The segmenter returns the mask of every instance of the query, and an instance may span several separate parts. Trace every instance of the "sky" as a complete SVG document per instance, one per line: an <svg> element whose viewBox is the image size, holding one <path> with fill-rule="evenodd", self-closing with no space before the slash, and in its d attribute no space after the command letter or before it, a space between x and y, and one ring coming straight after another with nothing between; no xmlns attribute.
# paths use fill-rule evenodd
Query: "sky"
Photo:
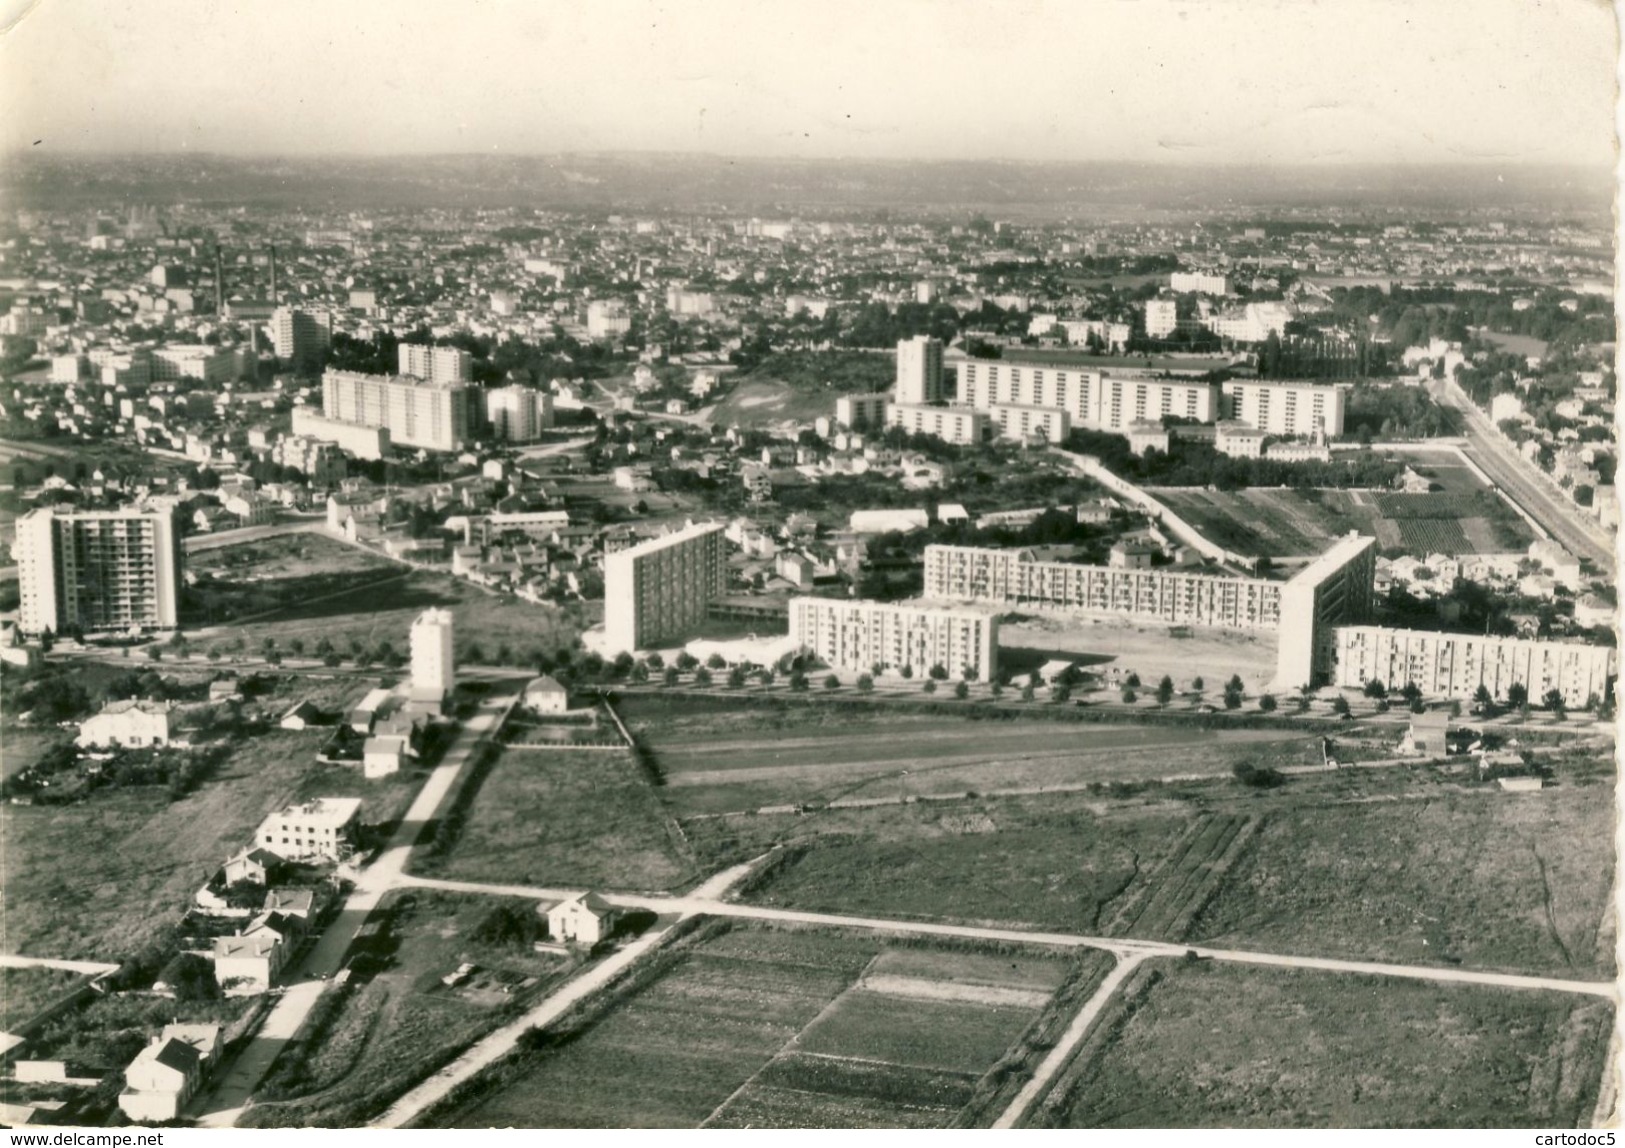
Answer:
<svg viewBox="0 0 1625 1148"><path fill-rule="evenodd" d="M1607 0L257 0L0 0L0 9L26 13L0 37L0 150L364 154L598 151L699 152L739 156L1231 163L1575 163L1614 166L1616 20Z"/></svg>

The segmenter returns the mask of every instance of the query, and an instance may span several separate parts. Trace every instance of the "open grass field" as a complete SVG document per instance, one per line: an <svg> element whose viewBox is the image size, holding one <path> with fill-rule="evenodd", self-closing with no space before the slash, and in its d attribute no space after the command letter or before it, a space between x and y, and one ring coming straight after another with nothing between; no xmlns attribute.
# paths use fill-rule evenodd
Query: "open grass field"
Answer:
<svg viewBox="0 0 1625 1148"><path fill-rule="evenodd" d="M508 747L499 751L489 766L470 776L466 809L452 833L434 853L415 855L413 870L451 879L646 890L671 889L698 875L679 829L672 823L629 752L576 750L531 750Z"/></svg>
<svg viewBox="0 0 1625 1148"><path fill-rule="evenodd" d="M788 804L816 804L1127 781L1191 774L1228 775L1233 760L1309 741L1291 731L1247 730L1210 731L1150 725L1092 725L1017 718L1002 720L914 714L888 714L809 706L788 708L682 702L643 693L626 698L619 708L651 751L667 779L663 796L678 818Z"/></svg>
<svg viewBox="0 0 1625 1148"><path fill-rule="evenodd" d="M1030 1125L1051 1127L1589 1127L1612 1018L1610 1005L1594 998L1213 963L1151 962L1131 976L1045 1099L1029 1115Z"/></svg>
<svg viewBox="0 0 1625 1148"><path fill-rule="evenodd" d="M825 415L833 415L835 395L797 391L784 383L767 379L749 379L741 382L710 410L708 421L719 428L737 425L744 427L759 427L787 420L810 421Z"/></svg>
<svg viewBox="0 0 1625 1148"><path fill-rule="evenodd" d="M81 974L61 969L0 967L0 1031L10 1032L12 1027L27 1020L64 995L84 978Z"/></svg>
<svg viewBox="0 0 1625 1148"><path fill-rule="evenodd" d="M265 815L296 799L324 794L362 796L368 803L363 817L399 815L412 783L402 778L368 782L355 771L325 771L313 760L324 731L273 731L241 740L225 763L193 793L172 802L161 787L99 791L83 803L64 806L0 806L0 870L5 877L0 906L0 949L26 955L115 961L132 953L185 910L194 892L228 856L246 844ZM308 686L289 678L278 690L301 691ZM357 697L363 683L343 687Z"/></svg>
<svg viewBox="0 0 1625 1148"><path fill-rule="evenodd" d="M1582 977L1613 976L1615 922L1610 908L1614 867L1612 802L1603 787L1556 787L1521 800L1501 793L1444 793L1428 800L1314 805L1272 812L1191 929L1190 939L1213 945L1424 963L1459 963L1467 967Z"/></svg>
<svg viewBox="0 0 1625 1148"><path fill-rule="evenodd" d="M313 601L284 598L287 607L244 624L212 625L193 635L193 648L257 651L268 636L286 651L297 638L309 650L325 637L345 656L358 644L371 651L385 641L402 654L407 653L411 621L424 610L432 607L451 608L456 614L455 639L459 660L488 660L504 650L514 657L533 658L534 654L571 646L598 605L565 608L537 605L503 594L494 594L448 575L417 571L402 574L397 566L394 573L383 571L381 581ZM280 595L283 589L275 579L262 584L267 594ZM470 658L474 646L480 647L481 659Z"/></svg>
<svg viewBox="0 0 1625 1148"><path fill-rule="evenodd" d="M349 1127L373 1117L407 1089L489 1031L523 1012L573 969L564 957L537 954L522 939L506 944L481 940L480 925L500 911L534 916L534 902L495 898L474 898L410 891L392 894L380 907L384 939L366 959L378 971L361 973L351 984L330 990L260 1088L246 1124L259 1127ZM479 970L464 986L449 989L440 979L466 961Z"/></svg>
<svg viewBox="0 0 1625 1148"><path fill-rule="evenodd" d="M1238 552L1278 557L1299 557L1320 554L1336 538L1353 530L1376 537L1380 548L1402 548L1419 555L1436 551L1453 555L1508 552L1527 546L1534 536L1510 508L1487 490L1466 467L1418 461L1416 466L1444 490L1425 494L1256 488L1234 491L1158 488L1155 495L1210 540Z"/></svg>
<svg viewBox="0 0 1625 1148"><path fill-rule="evenodd" d="M1075 981L1081 991L1097 980L1103 961L1023 952L992 954L809 930L761 928L717 922L686 938L662 956L659 971L624 989L599 1014L551 1041L544 1039L498 1068L485 1089L433 1122L456 1127L942 1127L971 1115L991 1121L1004 1083L1023 1080L1039 1050L1023 1036L1050 1031L1050 1000ZM1017 993L1019 1001L952 996L961 990ZM880 967L907 972L878 975Z"/></svg>

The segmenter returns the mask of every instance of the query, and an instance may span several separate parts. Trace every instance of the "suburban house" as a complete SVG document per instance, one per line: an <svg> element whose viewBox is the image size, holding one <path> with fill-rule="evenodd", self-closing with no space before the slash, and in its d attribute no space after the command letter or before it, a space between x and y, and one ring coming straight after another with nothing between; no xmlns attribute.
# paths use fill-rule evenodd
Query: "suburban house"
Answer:
<svg viewBox="0 0 1625 1148"><path fill-rule="evenodd" d="M321 715L319 708L311 700L306 699L298 702L279 719L279 728L285 730L300 731L317 722Z"/></svg>
<svg viewBox="0 0 1625 1148"><path fill-rule="evenodd" d="M576 943L589 946L598 944L611 934L621 913L594 893L589 892L561 903L546 911L549 934L555 941Z"/></svg>
<svg viewBox="0 0 1625 1148"><path fill-rule="evenodd" d="M563 714L569 709L568 691L551 675L542 675L529 683L526 687L524 695L524 704L526 708L544 714Z"/></svg>
<svg viewBox="0 0 1625 1148"><path fill-rule="evenodd" d="M76 744L83 746L149 747L166 745L171 737L170 719L172 703L134 699L108 702L101 712L85 720L81 725Z"/></svg>
<svg viewBox="0 0 1625 1148"><path fill-rule="evenodd" d="M362 761L364 778L375 779L395 774L399 771L408 752L407 738L398 735L369 737L364 741Z"/></svg>
<svg viewBox="0 0 1625 1148"><path fill-rule="evenodd" d="M1446 738L1450 718L1447 711L1432 711L1413 715L1408 729L1398 745L1398 752L1404 756L1443 757L1449 753Z"/></svg>
<svg viewBox="0 0 1625 1148"><path fill-rule="evenodd" d="M253 936L216 937L213 944L212 958L216 980L227 995L244 995L268 991L274 985L287 957L288 947L275 932L263 932Z"/></svg>
<svg viewBox="0 0 1625 1148"><path fill-rule="evenodd" d="M284 865L283 857L265 848L248 847L228 859L224 867L224 882L228 886L246 882L261 885L273 884L277 871Z"/></svg>
<svg viewBox="0 0 1625 1148"><path fill-rule="evenodd" d="M212 1024L175 1024L167 1026L125 1069L126 1088L118 1097L119 1108L133 1121L160 1122L177 1119L207 1072L218 1059L220 1048L220 1027Z"/></svg>
<svg viewBox="0 0 1625 1148"><path fill-rule="evenodd" d="M267 817L256 832L255 841L258 846L291 860L342 860L354 846L359 828L362 800L358 798L318 798L308 802L290 806Z"/></svg>

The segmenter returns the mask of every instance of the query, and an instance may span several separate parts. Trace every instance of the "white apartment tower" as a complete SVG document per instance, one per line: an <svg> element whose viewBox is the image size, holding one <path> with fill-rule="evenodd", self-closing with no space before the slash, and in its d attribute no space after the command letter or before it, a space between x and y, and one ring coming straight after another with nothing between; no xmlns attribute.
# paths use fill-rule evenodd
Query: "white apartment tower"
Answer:
<svg viewBox="0 0 1625 1148"><path fill-rule="evenodd" d="M471 415L468 385L460 382L435 382L409 377L379 376L329 369L323 376L323 418L368 427L387 428L392 444L444 451L456 450L471 438Z"/></svg>
<svg viewBox="0 0 1625 1148"><path fill-rule="evenodd" d="M1308 437L1318 433L1332 439L1343 434L1347 387L1334 384L1286 381L1231 380L1221 385L1228 417L1245 422L1265 434Z"/></svg>
<svg viewBox="0 0 1625 1148"><path fill-rule="evenodd" d="M472 381L472 356L468 351L453 347L403 343L398 346L398 374L420 379L433 383L464 383Z"/></svg>
<svg viewBox="0 0 1625 1148"><path fill-rule="evenodd" d="M484 397L486 419L494 438L504 442L521 443L534 441L541 431L552 427L554 420L553 397L551 393L515 384L503 387L486 389Z"/></svg>
<svg viewBox="0 0 1625 1148"><path fill-rule="evenodd" d="M330 343L330 327L327 319L295 308L279 307L273 312L270 322L270 333L274 349L278 358L290 364L298 371L314 371L319 368Z"/></svg>
<svg viewBox="0 0 1625 1148"><path fill-rule="evenodd" d="M433 694L443 698L455 687L455 664L453 644L453 614L449 610L432 608L425 611L415 619L410 630L411 686L414 693Z"/></svg>
<svg viewBox="0 0 1625 1148"><path fill-rule="evenodd" d="M21 517L17 522L15 550L20 586L19 628L29 636L75 628L86 633L116 633L174 629L178 624L178 594L182 563L178 536L168 512L131 508L109 511L62 511L44 507Z"/></svg>
<svg viewBox="0 0 1625 1148"><path fill-rule="evenodd" d="M682 639L707 619L709 603L727 591L727 548L723 524L698 524L608 555L605 560L605 628L607 652L614 654L647 648L661 642Z"/></svg>
<svg viewBox="0 0 1625 1148"><path fill-rule="evenodd" d="M897 344L895 402L904 405L921 405L939 402L945 398L943 387L943 346L940 340L924 335L919 335Z"/></svg>

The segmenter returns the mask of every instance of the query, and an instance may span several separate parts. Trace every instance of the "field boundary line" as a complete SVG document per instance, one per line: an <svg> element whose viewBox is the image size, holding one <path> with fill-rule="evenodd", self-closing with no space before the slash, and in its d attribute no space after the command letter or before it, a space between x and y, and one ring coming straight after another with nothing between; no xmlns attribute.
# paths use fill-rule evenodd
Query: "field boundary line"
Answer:
<svg viewBox="0 0 1625 1148"><path fill-rule="evenodd" d="M1082 1007L1061 1038L1035 1069L1032 1077L993 1124L994 1129L1012 1129L1045 1091L1066 1064L1100 1014L1122 984L1152 953L1136 952L1118 955L1116 964Z"/></svg>

